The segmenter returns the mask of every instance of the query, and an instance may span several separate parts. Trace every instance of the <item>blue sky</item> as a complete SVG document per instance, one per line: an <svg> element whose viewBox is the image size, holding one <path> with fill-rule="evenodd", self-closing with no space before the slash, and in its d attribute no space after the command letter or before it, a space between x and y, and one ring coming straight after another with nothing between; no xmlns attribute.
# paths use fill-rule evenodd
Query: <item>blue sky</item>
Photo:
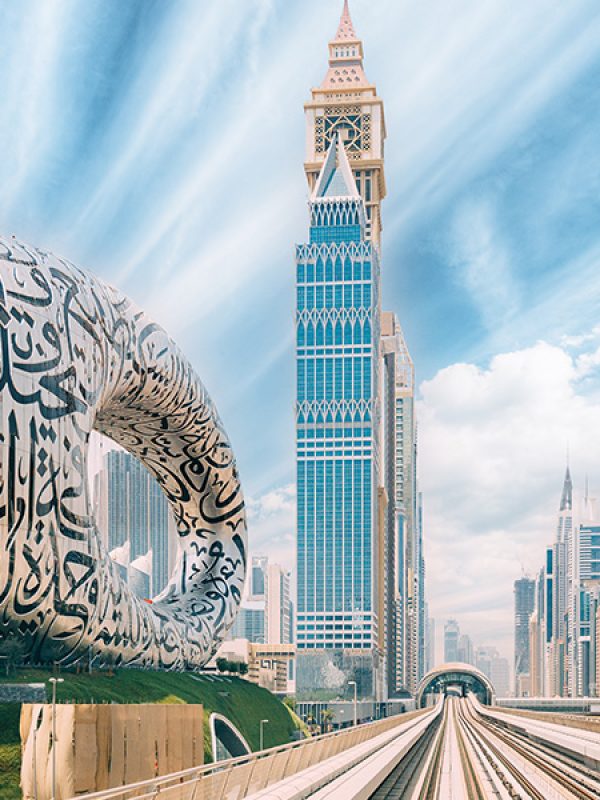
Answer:
<svg viewBox="0 0 600 800"><path fill-rule="evenodd" d="M399 313L421 382L421 483L425 492L431 608L438 618L455 613L480 642L493 617L500 647L509 650L513 578L541 564L543 544L551 538L568 440L576 484L585 473L600 487L600 473L589 444L595 435L600 291L600 15L596 1L506 0L351 0L354 24L366 47L366 71L386 103L388 197L384 204L383 304ZM2 115L0 123L0 230L65 256L119 286L167 328L189 356L220 409L235 448L249 501L254 545L291 561L293 534L293 245L307 236L303 104L326 71L327 42L336 30L342 0L20 0L0 0ZM491 589L481 576L489 554L499 578ZM467 567L454 576L448 536Z"/></svg>

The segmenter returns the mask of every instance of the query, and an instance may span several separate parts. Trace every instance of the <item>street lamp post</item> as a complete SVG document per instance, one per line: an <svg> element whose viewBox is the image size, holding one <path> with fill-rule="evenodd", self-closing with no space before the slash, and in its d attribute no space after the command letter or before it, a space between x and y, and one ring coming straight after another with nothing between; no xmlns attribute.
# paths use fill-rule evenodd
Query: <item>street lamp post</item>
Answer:
<svg viewBox="0 0 600 800"><path fill-rule="evenodd" d="M51 800L56 800L56 687L57 683L63 683L65 679L52 677L48 680L52 685L52 796Z"/></svg>
<svg viewBox="0 0 600 800"><path fill-rule="evenodd" d="M264 724L270 723L268 719L264 719L260 721L260 750L261 752L264 748L264 727L263 729Z"/></svg>
<svg viewBox="0 0 600 800"><path fill-rule="evenodd" d="M354 688L354 725L356 728L357 724L357 685L356 681L349 681L347 685L355 687Z"/></svg>

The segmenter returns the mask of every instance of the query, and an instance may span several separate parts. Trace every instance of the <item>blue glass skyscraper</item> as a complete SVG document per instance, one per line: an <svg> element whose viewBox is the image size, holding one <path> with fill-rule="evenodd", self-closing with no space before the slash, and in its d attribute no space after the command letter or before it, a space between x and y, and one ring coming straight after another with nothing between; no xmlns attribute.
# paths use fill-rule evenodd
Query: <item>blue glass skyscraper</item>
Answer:
<svg viewBox="0 0 600 800"><path fill-rule="evenodd" d="M378 251L366 237L365 206L357 188L340 133L330 146L310 200L310 243L297 246L297 408L297 553L298 587L297 635L299 691L339 686L347 677L357 681L361 694L373 694L377 663L378 609L378 481L379 459L378 354L380 315Z"/></svg>
<svg viewBox="0 0 600 800"><path fill-rule="evenodd" d="M380 313L380 246L382 230L381 204L387 192L384 168L385 115L383 102L365 73L363 44L356 34L346 0L336 35L329 43L329 62L326 74L305 105L306 133L305 170L310 193L310 243L297 247L297 562L298 584L297 613L297 692L314 698L316 689L338 694L346 683L354 681L361 696L384 697L415 690L424 665L424 571L422 559L420 514L417 509L416 433L413 366L396 315Z"/></svg>

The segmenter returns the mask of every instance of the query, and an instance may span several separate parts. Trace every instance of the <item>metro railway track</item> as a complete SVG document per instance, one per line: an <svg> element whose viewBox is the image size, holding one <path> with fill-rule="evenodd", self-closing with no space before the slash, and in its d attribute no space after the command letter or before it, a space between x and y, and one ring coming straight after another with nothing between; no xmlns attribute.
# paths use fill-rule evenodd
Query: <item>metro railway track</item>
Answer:
<svg viewBox="0 0 600 800"><path fill-rule="evenodd" d="M515 753L519 755L530 764L537 768L556 784L557 789L562 790L566 789L572 797L582 800L598 800L600 796L600 774L550 747L539 742L534 742L525 735L518 731L506 729L503 724L487 720L484 724L479 717L474 723L483 725L488 731L506 744ZM468 711L464 712L474 720L475 714L472 708L466 704ZM546 800L544 794L539 794L542 800Z"/></svg>
<svg viewBox="0 0 600 800"><path fill-rule="evenodd" d="M550 746L529 737L525 732L511 728L510 719L500 721L482 716L470 699L446 698L443 716L414 747L407 760L398 765L371 796L372 800L513 800L600 800L600 773Z"/></svg>
<svg viewBox="0 0 600 800"><path fill-rule="evenodd" d="M434 740L440 728L440 721L438 718L435 723L430 726L425 735L421 737L413 747L407 756L403 759L374 793L370 800L399 800L410 795L413 790L415 781L418 775L420 766L427 753L431 748Z"/></svg>

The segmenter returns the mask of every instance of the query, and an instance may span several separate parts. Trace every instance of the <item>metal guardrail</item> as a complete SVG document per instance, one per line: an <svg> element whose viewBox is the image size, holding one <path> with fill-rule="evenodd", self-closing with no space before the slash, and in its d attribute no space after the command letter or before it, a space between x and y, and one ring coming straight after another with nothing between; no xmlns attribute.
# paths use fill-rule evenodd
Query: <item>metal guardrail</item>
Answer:
<svg viewBox="0 0 600 800"><path fill-rule="evenodd" d="M373 738L427 712L423 710L401 715L289 744L221 762L214 763L129 785L78 796L72 800L150 800L239 800L280 781L283 777L297 773Z"/></svg>

